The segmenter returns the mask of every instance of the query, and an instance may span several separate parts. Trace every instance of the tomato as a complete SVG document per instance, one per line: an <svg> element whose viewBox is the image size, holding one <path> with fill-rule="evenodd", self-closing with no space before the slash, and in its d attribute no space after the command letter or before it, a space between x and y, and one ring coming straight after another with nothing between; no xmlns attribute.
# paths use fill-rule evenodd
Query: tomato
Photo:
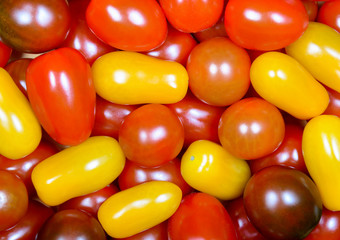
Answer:
<svg viewBox="0 0 340 240"><path fill-rule="evenodd" d="M284 139L285 127L283 118L279 110L275 106L260 98L246 98L235 103L225 110L221 117L218 129L219 138L222 145L227 151L238 158L250 160L263 157L275 151L280 145Z"/></svg>
<svg viewBox="0 0 340 240"><path fill-rule="evenodd" d="M293 58L283 53L275 52L267 52L256 58L251 67L250 72L250 77L252 85L259 95L277 107L285 111L296 118L301 119L308 119L320 115L326 109L329 102L329 98L327 92L321 84L317 82L309 72L298 62ZM304 92L300 90L304 88Z"/></svg>
<svg viewBox="0 0 340 240"><path fill-rule="evenodd" d="M16 225L6 230L0 232L0 239L7 240L30 240L35 239L39 231L45 222L49 217L53 215L54 211L50 208L37 201L31 200L28 205L28 208L25 214Z"/></svg>
<svg viewBox="0 0 340 240"><path fill-rule="evenodd" d="M247 91L250 83L249 75L250 63L249 57L246 51L226 38L221 37L211 39L198 44L192 51L189 56L187 64L187 69L189 77L189 86L193 94L202 101L208 104L218 106L227 106L237 101L243 97Z"/></svg>
<svg viewBox="0 0 340 240"><path fill-rule="evenodd" d="M81 211L77 210L64 210L54 214L53 216L49 218L41 229L37 237L37 240L43 240L47 239L51 240L66 239L88 239L105 240L106 238L105 234L102 228L97 220L89 215Z"/></svg>
<svg viewBox="0 0 340 240"><path fill-rule="evenodd" d="M303 128L297 125L287 124L285 126L285 136L281 144L278 149L276 149L273 153L268 155L264 157L250 162L250 166L253 173L257 172L262 169L266 167L276 165L280 165L290 167L301 171L308 175L308 172L304 160L302 152L302 144Z"/></svg>
<svg viewBox="0 0 340 240"><path fill-rule="evenodd" d="M101 189L115 180L124 168L125 158L120 146L116 140L112 138L104 136L92 137L80 144L66 149L48 158L41 162L33 169L32 176L32 181L39 197L45 204L52 206L58 205L72 198L88 194Z"/></svg>
<svg viewBox="0 0 340 240"><path fill-rule="evenodd" d="M330 101L327 108L326 109L323 114L328 115L334 115L340 117L340 93L334 90L327 87L325 87L328 92Z"/></svg>
<svg viewBox="0 0 340 240"><path fill-rule="evenodd" d="M253 62L254 62L255 59L261 55L269 51L253 50L247 50L248 53L252 63ZM285 53L285 49L283 47L282 49L274 50L272 51L277 52Z"/></svg>
<svg viewBox="0 0 340 240"><path fill-rule="evenodd" d="M234 199L242 195L245 186L251 174L248 164L244 160L236 158L226 151L221 145L205 140L200 140L191 144L183 155L181 163L181 172L184 179L189 185L198 190L223 200L229 200Z"/></svg>
<svg viewBox="0 0 340 240"><path fill-rule="evenodd" d="M340 8L340 1L338 0L332 0L334 1L325 2L320 8L317 17L317 21L321 23L325 24L333 28L339 32L340 32L340 12L339 14Z"/></svg>
<svg viewBox="0 0 340 240"><path fill-rule="evenodd" d="M202 42L209 39L217 37L227 37L227 35L224 24L224 17L222 14L222 16L217 23L213 26L204 30L197 32L193 34L196 39L200 42Z"/></svg>
<svg viewBox="0 0 340 240"><path fill-rule="evenodd" d="M28 67L28 66L32 60L33 59L18 59L8 64L4 69L8 72L19 89L26 97L28 97L27 95L26 76L26 71Z"/></svg>
<svg viewBox="0 0 340 240"><path fill-rule="evenodd" d="M96 60L92 67L95 87L98 95L107 100L119 104L124 104L167 103L174 103L184 98L188 88L188 75L186 69L180 63L158 59L140 53L123 51L118 51L106 54L97 60Z"/></svg>
<svg viewBox="0 0 340 240"><path fill-rule="evenodd" d="M306 0L302 0L302 2L306 10L309 17L309 21L315 21L317 17L318 13L318 3L315 1Z"/></svg>
<svg viewBox="0 0 340 240"><path fill-rule="evenodd" d="M204 103L198 99L189 91L185 97L180 101L176 103L167 105L170 109L174 111L181 121L183 125L184 129L184 146L187 147L193 142L197 140L209 140L217 143L219 142L217 129L218 127L219 120L225 108L221 107L213 106Z"/></svg>
<svg viewBox="0 0 340 240"><path fill-rule="evenodd" d="M82 55L78 51L71 48L61 48L49 52L34 59L28 66L26 76L28 96L34 111L43 127L50 136L56 141L64 145L76 145L87 139L90 135L94 123L95 107L95 93L90 66Z"/></svg>
<svg viewBox="0 0 340 240"><path fill-rule="evenodd" d="M168 219L177 210L182 198L182 194L180 188L176 185L172 183L164 181L152 181L150 182L146 182L115 194L104 202L99 209L98 214L98 218L105 231L112 237L117 238L124 238L129 237L155 226Z"/></svg>
<svg viewBox="0 0 340 240"><path fill-rule="evenodd" d="M28 196L26 188L22 180L17 177L13 174L6 171L0 170L0 197L1 195L0 202L0 231L6 230L6 229L11 227L18 223L25 214L27 210L28 206Z"/></svg>
<svg viewBox="0 0 340 240"><path fill-rule="evenodd" d="M228 213L222 204L215 198L205 193L193 193L184 197L178 209L173 216L172 215L168 222L169 240L209 239L230 240L236 240L237 238L233 224Z"/></svg>
<svg viewBox="0 0 340 240"><path fill-rule="evenodd" d="M155 48L161 45L165 41L167 34L167 22L163 12L156 0L146 0L142 1L128 0L118 0L113 2L109 0L91 0L86 12L86 17L87 23L90 28L101 40L114 47L122 50L135 51L147 51Z"/></svg>
<svg viewBox="0 0 340 240"><path fill-rule="evenodd" d="M70 13L72 17L71 20L70 30L65 40L61 46L64 47L70 47L76 49L81 52L86 59L90 65L100 56L114 50L114 48L108 45L97 38L89 28L87 24L85 15L87 7L91 0L71 0L69 4Z"/></svg>
<svg viewBox="0 0 340 240"><path fill-rule="evenodd" d="M0 42L0 67L4 67L9 60L11 56L12 52L12 48L9 47L1 41Z"/></svg>
<svg viewBox="0 0 340 240"><path fill-rule="evenodd" d="M211 27L216 24L220 17L222 13L224 5L224 0L159 0L161 6L165 14L167 19L171 24L173 26L180 31L192 33L200 31Z"/></svg>
<svg viewBox="0 0 340 240"><path fill-rule="evenodd" d="M120 240L168 240L167 222L165 221L149 229L137 234L130 237L124 238L120 238Z"/></svg>
<svg viewBox="0 0 340 240"><path fill-rule="evenodd" d="M240 46L248 49L265 50L273 50L283 48L292 43L299 38L306 29L308 25L308 15L301 1L299 0L272 0L269 5L268 0L259 0L255 1L251 0L229 0L226 7L225 14L225 25L226 31L231 40Z"/></svg>
<svg viewBox="0 0 340 240"><path fill-rule="evenodd" d="M166 106L158 104L147 104L135 110L126 117L119 131L119 142L127 158L139 165L147 167L154 167L165 163L175 158L180 152L182 148L184 140L184 129L178 117Z"/></svg>
<svg viewBox="0 0 340 240"><path fill-rule="evenodd" d="M0 35L3 41L14 49L23 52L29 52L38 53L47 51L57 47L63 42L69 30L70 24L70 13L66 0L56 0L52 1L40 0L17 0L15 1L0 1L0 15L2 16L0 19Z"/></svg>
<svg viewBox="0 0 340 240"><path fill-rule="evenodd" d="M118 181L120 189L124 190L145 182L152 181L166 181L171 182L175 184L181 188L183 196L192 191L192 188L188 184L182 177L180 168L181 164L179 159L174 159L170 161L159 166L150 168L138 166L138 165L131 161L127 161L123 171L119 176Z"/></svg>

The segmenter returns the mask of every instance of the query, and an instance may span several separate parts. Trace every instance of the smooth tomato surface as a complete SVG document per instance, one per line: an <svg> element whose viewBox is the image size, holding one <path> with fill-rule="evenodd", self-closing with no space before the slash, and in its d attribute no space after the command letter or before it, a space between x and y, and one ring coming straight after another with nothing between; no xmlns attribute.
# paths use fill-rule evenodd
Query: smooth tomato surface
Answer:
<svg viewBox="0 0 340 240"><path fill-rule="evenodd" d="M167 222L165 221L149 229L137 234L130 237L124 238L120 238L120 240L168 240Z"/></svg>
<svg viewBox="0 0 340 240"><path fill-rule="evenodd" d="M6 65L4 69L8 72L17 86L23 94L27 97L28 97L27 94L26 75L26 71L28 67L28 66L32 60L27 58L28 59L22 58L24 59L19 59L12 62Z"/></svg>
<svg viewBox="0 0 340 240"><path fill-rule="evenodd" d="M325 24L333 28L339 32L340 32L340 1L338 0L332 0L334 1L329 1L324 3L320 8L318 12L317 21L321 23Z"/></svg>
<svg viewBox="0 0 340 240"><path fill-rule="evenodd" d="M0 42L0 67L4 67L10 58L12 52L12 48L9 47L1 41Z"/></svg>

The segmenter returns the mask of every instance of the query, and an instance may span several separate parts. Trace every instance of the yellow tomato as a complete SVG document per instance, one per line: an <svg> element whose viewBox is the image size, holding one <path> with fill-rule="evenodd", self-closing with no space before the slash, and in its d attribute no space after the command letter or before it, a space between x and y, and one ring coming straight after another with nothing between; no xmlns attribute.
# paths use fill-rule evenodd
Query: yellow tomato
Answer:
<svg viewBox="0 0 340 240"><path fill-rule="evenodd" d="M176 211L180 204L182 197L182 193L179 187L172 183L164 181L151 181L133 187L115 194L106 200L100 207L98 211L98 218L104 229L111 237L118 238L123 238L131 236L155 226L168 219Z"/></svg>
<svg viewBox="0 0 340 240"><path fill-rule="evenodd" d="M297 60L319 81L331 88L339 92L340 92L340 34L332 28L324 24L315 22L310 22L307 29L299 39L287 47L286 48L286 52Z"/></svg>
<svg viewBox="0 0 340 240"><path fill-rule="evenodd" d="M302 140L302 149L304 158L308 171L318 188L320 192L324 206L328 209L334 211L340 211L340 132L340 120L337 116L325 115L321 115L310 120L305 127Z"/></svg>
<svg viewBox="0 0 340 240"><path fill-rule="evenodd" d="M133 104L156 103L166 104L175 103L181 100L186 94L188 87L188 75L186 69L180 64L176 62L162 60L149 56L140 53L124 51L116 51L104 55L95 61L92 67L95 88L98 94L106 100L119 104Z"/></svg>
<svg viewBox="0 0 340 240"><path fill-rule="evenodd" d="M235 157L229 153L220 145L207 140L199 140L192 143L182 157L181 166L181 172L184 179L190 186L200 191L211 195L223 200L229 200L234 199L242 195L245 186L251 174L250 169L246 161Z"/></svg>
<svg viewBox="0 0 340 240"><path fill-rule="evenodd" d="M35 116L27 99L17 87L9 74L2 68L0 68L0 154L8 158L15 159L21 158L33 152L40 142L42 134L40 124Z"/></svg>
<svg viewBox="0 0 340 240"><path fill-rule="evenodd" d="M112 138L104 136L92 137L80 144L66 149L42 161L33 169L32 176L33 183L39 197L46 205L54 206L58 205L72 198L90 193L99 190L114 181L123 170L125 163L125 157L117 141Z"/></svg>
<svg viewBox="0 0 340 240"><path fill-rule="evenodd" d="M297 118L305 120L319 115L323 113L327 107L329 102L329 97L325 88L318 82L312 76L302 65L293 58L285 54L277 52L267 52L255 59L251 66L250 75L252 85L258 94L266 100Z"/></svg>

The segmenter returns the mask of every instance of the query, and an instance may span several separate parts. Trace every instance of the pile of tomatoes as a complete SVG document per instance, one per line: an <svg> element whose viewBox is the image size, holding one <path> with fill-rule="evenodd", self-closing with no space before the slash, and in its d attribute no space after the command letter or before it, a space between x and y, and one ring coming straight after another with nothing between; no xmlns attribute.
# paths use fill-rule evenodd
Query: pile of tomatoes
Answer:
<svg viewBox="0 0 340 240"><path fill-rule="evenodd" d="M110 239L147 240L250 240L340 239L340 33L340 0L316 1L306 0L20 0L0 0L0 240Z"/></svg>

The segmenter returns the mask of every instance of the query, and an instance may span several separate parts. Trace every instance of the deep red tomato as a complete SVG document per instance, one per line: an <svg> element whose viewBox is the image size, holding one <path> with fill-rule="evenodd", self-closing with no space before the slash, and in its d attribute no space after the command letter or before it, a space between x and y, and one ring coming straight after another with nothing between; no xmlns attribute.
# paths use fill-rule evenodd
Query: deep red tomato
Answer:
<svg viewBox="0 0 340 240"><path fill-rule="evenodd" d="M240 46L248 49L265 50L273 50L283 48L290 44L299 38L308 26L308 15L304 6L300 0L273 0L269 2L266 0L229 0L226 7L225 14L225 26L227 33L231 40Z"/></svg>
<svg viewBox="0 0 340 240"><path fill-rule="evenodd" d="M216 24L220 17L222 13L224 8L224 0L159 0L160 4L164 11L168 21L177 29L181 31L186 32L192 33L204 30Z"/></svg>
<svg viewBox="0 0 340 240"><path fill-rule="evenodd" d="M36 115L46 132L56 141L64 145L75 145L81 143L89 137L94 123L95 109L95 98L96 98L94 86L92 80L92 75L90 67L86 60L77 50L70 48L61 48L47 53L36 58L30 63L27 69L26 77L28 94L33 109Z"/></svg>
<svg viewBox="0 0 340 240"><path fill-rule="evenodd" d="M96 218L97 218L97 213L100 206L103 202L111 196L119 191L117 187L115 185L111 184L95 192L71 199L65 202L58 206L58 211L70 209L76 209L81 210L91 215Z"/></svg>
<svg viewBox="0 0 340 240"><path fill-rule="evenodd" d="M5 66L5 70L10 74L13 80L24 95L27 97L26 75L26 71L30 62L33 60L31 59L19 59L12 62Z"/></svg>
<svg viewBox="0 0 340 240"><path fill-rule="evenodd" d="M86 17L87 23L90 28L101 40L114 47L119 49L133 51L148 51L161 45L165 41L167 34L167 21L161 8L156 0L145 0L141 1L129 0L118 0L114 1L108 0L91 0L86 12Z"/></svg>
<svg viewBox="0 0 340 240"><path fill-rule="evenodd" d="M302 2L306 10L309 17L309 21L315 21L318 14L318 3L315 1L305 0L300 1Z"/></svg>
<svg viewBox="0 0 340 240"><path fill-rule="evenodd" d="M168 34L166 39L164 43L159 47L146 53L147 55L166 60L170 60L178 62L185 66L189 55L191 51L196 45L197 43L191 34L178 31L169 25L168 28Z"/></svg>
<svg viewBox="0 0 340 240"><path fill-rule="evenodd" d="M174 159L159 166L151 168L146 167L142 167L130 161L126 161L126 163L123 172L119 176L118 181L120 189L123 190L127 189L147 181L168 181L173 183L180 187L183 195L185 195L192 191L192 188L186 183L181 174L180 166L181 166L179 159Z"/></svg>
<svg viewBox="0 0 340 240"><path fill-rule="evenodd" d="M327 87L325 87L328 92L330 100L329 104L327 108L323 114L334 115L340 117L340 93L334 90Z"/></svg>
<svg viewBox="0 0 340 240"><path fill-rule="evenodd" d="M0 170L0 227L0 231L2 231L13 226L18 223L25 214L27 210L28 206L28 194L25 186L22 180L18 178L18 177L11 173L6 171Z"/></svg>
<svg viewBox="0 0 340 240"><path fill-rule="evenodd" d="M279 110L275 106L260 98L245 98L233 104L222 114L218 129L219 138L222 145L227 151L238 158L250 160L263 157L275 151L280 145L284 139L285 127L283 118Z"/></svg>
<svg viewBox="0 0 340 240"><path fill-rule="evenodd" d="M0 1L0 34L4 42L15 49L21 52L31 52L36 53L48 51L59 46L65 39L70 27L70 13L66 0L55 0L51 1L43 0L16 0L14 1Z"/></svg>
<svg viewBox="0 0 340 240"><path fill-rule="evenodd" d="M119 129L125 117L135 110L139 106L133 105L123 105L112 103L102 98L97 95L96 102L96 109L94 127L93 125L92 134L94 136L109 136L118 139Z"/></svg>
<svg viewBox="0 0 340 240"><path fill-rule="evenodd" d="M168 222L169 240L180 240L203 239L233 240L237 239L236 233L231 219L228 213L222 204L217 199L210 195L205 193L192 193L184 197L178 209L170 218Z"/></svg>
<svg viewBox="0 0 340 240"><path fill-rule="evenodd" d="M40 162L56 153L57 153L57 149L50 144L45 142L41 142L35 150L30 154L23 158L15 160L9 159L3 156L0 156L0 170L5 170L19 176L24 183L28 192L29 196L33 196L36 192L32 183L31 176L34 167Z"/></svg>
<svg viewBox="0 0 340 240"><path fill-rule="evenodd" d="M185 137L184 146L187 147L193 142L197 140L209 140L217 143L219 142L218 135L218 127L219 119L226 108L220 107L212 106L205 103L199 100L189 91L185 97L180 101L176 103L167 105L169 108L175 112L183 124Z"/></svg>
<svg viewBox="0 0 340 240"><path fill-rule="evenodd" d="M36 201L32 200L29 203L28 208L26 213L15 226L9 229L0 232L0 240L30 240L35 239L40 229L48 218L53 215L54 211L50 208Z"/></svg>
<svg viewBox="0 0 340 240"><path fill-rule="evenodd" d="M0 67L4 67L6 65L9 60L12 53L12 49L1 41L0 42Z"/></svg>
<svg viewBox="0 0 340 240"><path fill-rule="evenodd" d="M259 159L250 162L251 171L254 173L266 167L276 165L280 165L290 167L308 174L308 171L305 164L302 152L302 143L303 127L296 125L290 125L285 124L285 136L281 144L278 149L271 154Z"/></svg>
<svg viewBox="0 0 340 240"><path fill-rule="evenodd" d="M250 68L250 60L246 51L226 38L218 37L202 42L195 47L190 54L187 63L187 69L189 77L189 86L193 94L199 99L208 104L218 106L227 106L237 101L243 97L249 88L250 82L249 72Z"/></svg>
<svg viewBox="0 0 340 240"><path fill-rule="evenodd" d="M318 12L317 21L321 23L323 23L333 28L339 32L340 32L340 0L335 0L331 1L328 1L323 4L320 8Z"/></svg>
<svg viewBox="0 0 340 240"><path fill-rule="evenodd" d="M127 158L141 166L152 167L158 166L175 158L182 149L184 141L184 129L178 117L166 106L159 104L147 104L135 110L126 117L119 131L119 142Z"/></svg>
<svg viewBox="0 0 340 240"><path fill-rule="evenodd" d="M308 235L318 223L321 217L322 205L321 197L317 188L313 181L305 174L297 170L282 166L272 166L263 169L252 176L248 182L244 191L244 206L248 217L255 227L267 238L273 240L302 239Z"/></svg>
<svg viewBox="0 0 340 240"><path fill-rule="evenodd" d="M166 221L140 233L127 238L120 238L120 240L168 240L167 222Z"/></svg>
<svg viewBox="0 0 340 240"><path fill-rule="evenodd" d="M193 34L196 39L200 42L202 42L209 39L217 37L227 37L227 34L225 28L224 21L224 17L222 14L222 16L217 23L213 26L204 30L197 32Z"/></svg>
<svg viewBox="0 0 340 240"><path fill-rule="evenodd" d="M114 48L108 45L97 38L89 28L86 21L85 13L90 0L73 0L69 2L69 6L70 12L72 17L71 20L70 30L65 40L62 45L64 47L70 47L76 49L82 53L90 65L99 57L104 54L110 52L114 50Z"/></svg>

